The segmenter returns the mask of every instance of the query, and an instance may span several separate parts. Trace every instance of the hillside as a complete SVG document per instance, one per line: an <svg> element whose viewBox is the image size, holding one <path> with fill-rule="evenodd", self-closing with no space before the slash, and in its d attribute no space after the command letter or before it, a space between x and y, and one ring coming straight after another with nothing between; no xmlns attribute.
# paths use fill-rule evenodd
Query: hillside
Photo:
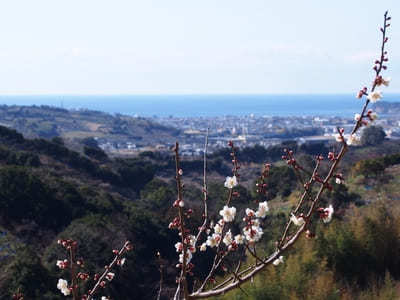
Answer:
<svg viewBox="0 0 400 300"><path fill-rule="evenodd" d="M391 115L396 115L400 114L400 103L398 102L391 102L381 101L376 103L375 102L372 106L372 109L376 111L376 112L380 114Z"/></svg>
<svg viewBox="0 0 400 300"><path fill-rule="evenodd" d="M58 136L70 140L94 137L117 143L121 140L145 145L162 141L169 140L174 141L174 137L180 132L176 129L160 125L143 118L138 118L122 115L113 115L97 111L83 110L69 110L47 106L14 106L0 105L0 124L4 126L16 129L26 137L30 138L37 137L50 138Z"/></svg>

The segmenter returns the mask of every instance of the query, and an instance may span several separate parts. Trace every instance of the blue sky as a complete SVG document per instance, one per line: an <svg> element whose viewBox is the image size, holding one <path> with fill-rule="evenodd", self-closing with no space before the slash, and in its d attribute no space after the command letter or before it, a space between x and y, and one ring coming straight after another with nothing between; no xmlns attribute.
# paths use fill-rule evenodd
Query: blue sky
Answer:
<svg viewBox="0 0 400 300"><path fill-rule="evenodd" d="M246 93L355 93L360 86L372 80L372 64L379 49L379 30L385 9L389 9L393 19L388 47L390 59L387 75L392 77L392 85L386 92L400 93L400 0L301 0L272 1L268 0L140 0L2 0L0 4L0 94L183 94Z"/></svg>

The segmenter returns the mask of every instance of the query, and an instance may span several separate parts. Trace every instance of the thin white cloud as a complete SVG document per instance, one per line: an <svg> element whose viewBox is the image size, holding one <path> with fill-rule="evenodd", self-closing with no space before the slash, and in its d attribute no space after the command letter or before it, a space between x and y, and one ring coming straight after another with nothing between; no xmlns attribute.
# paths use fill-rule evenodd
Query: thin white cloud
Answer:
<svg viewBox="0 0 400 300"><path fill-rule="evenodd" d="M369 51L363 51L352 54L344 57L344 60L349 63L366 63L370 62L372 64L374 60L374 59L378 58L377 52L375 51L367 50Z"/></svg>

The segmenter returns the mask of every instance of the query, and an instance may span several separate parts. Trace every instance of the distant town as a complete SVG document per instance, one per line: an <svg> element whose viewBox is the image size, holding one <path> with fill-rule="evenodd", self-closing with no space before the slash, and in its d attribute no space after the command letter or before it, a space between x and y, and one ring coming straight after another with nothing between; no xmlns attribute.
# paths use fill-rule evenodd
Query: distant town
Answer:
<svg viewBox="0 0 400 300"><path fill-rule="evenodd" d="M161 125L178 129L180 133L176 138L180 143L180 147L184 156L197 156L203 154L205 139L208 129L208 151L212 152L226 146L228 141L232 140L240 147L259 145L266 147L280 143L285 140L295 140L300 144L308 142L326 142L334 139L338 127L344 128L346 132L350 132L354 124L354 119L339 117L290 117L256 116L251 114L247 116L195 117L154 117L149 119ZM100 143L100 147L107 152L123 154L131 154L144 151L167 151L173 146L174 141L169 140L155 145L145 145L128 141L116 144L111 142ZM396 114L387 114L374 121L374 125L382 126L388 138L400 138L400 116Z"/></svg>
<svg viewBox="0 0 400 300"><path fill-rule="evenodd" d="M346 133L350 132L354 123L354 118L345 117L307 116L265 116L253 114L241 116L196 117L179 117L175 116L163 117L154 116L149 118L124 114L112 114L84 109L68 109L46 106L14 106L0 105L0 125L16 129L28 138L43 138L50 139L59 137L73 148L79 151L85 145L97 145L110 155L133 156L145 151L169 152L177 140L180 144L181 154L187 157L202 155L204 148L205 139L208 131L208 149L210 153L227 146L227 142L231 140L241 147L251 147L257 145L268 147L289 140L295 141L300 144L304 143L327 142L334 139L337 132L337 127L344 128ZM389 139L400 138L400 103L392 103L382 101L371 107L378 114L378 118L373 124L381 126Z"/></svg>

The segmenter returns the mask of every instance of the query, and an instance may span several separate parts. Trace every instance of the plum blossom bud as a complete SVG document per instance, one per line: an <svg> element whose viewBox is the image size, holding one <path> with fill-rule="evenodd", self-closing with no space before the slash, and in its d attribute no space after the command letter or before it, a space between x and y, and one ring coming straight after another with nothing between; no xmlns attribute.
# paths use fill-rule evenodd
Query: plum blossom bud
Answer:
<svg viewBox="0 0 400 300"><path fill-rule="evenodd" d="M334 152L329 152L328 155L328 159L332 161L335 160L335 156Z"/></svg>
<svg viewBox="0 0 400 300"><path fill-rule="evenodd" d="M78 276L76 277L82 280L87 280L89 278L89 274L80 272L76 275Z"/></svg>
<svg viewBox="0 0 400 300"><path fill-rule="evenodd" d="M184 170L180 169L179 168L178 173L181 177L183 175L183 171Z"/></svg>
<svg viewBox="0 0 400 300"><path fill-rule="evenodd" d="M85 266L84 265L84 263L83 259L77 259L76 264L81 267Z"/></svg>
<svg viewBox="0 0 400 300"><path fill-rule="evenodd" d="M64 269L68 268L69 264L68 260L64 259L66 260L57 260L56 264L60 269Z"/></svg>
<svg viewBox="0 0 400 300"><path fill-rule="evenodd" d="M200 246L200 251L204 252L205 251L206 251L207 244L205 242L201 244L203 245Z"/></svg>
<svg viewBox="0 0 400 300"><path fill-rule="evenodd" d="M290 219L290 220L294 225L299 226L303 226L301 225L305 224L305 222L304 217L301 216L297 217L292 213Z"/></svg>
<svg viewBox="0 0 400 300"><path fill-rule="evenodd" d="M128 243L125 247L125 248L127 251L131 251L133 249L133 245L129 242Z"/></svg>
<svg viewBox="0 0 400 300"><path fill-rule="evenodd" d="M284 262L283 257L284 256L280 256L280 257L276 259L273 261L273 265L277 266L282 263Z"/></svg>
<svg viewBox="0 0 400 300"><path fill-rule="evenodd" d="M319 208L318 211L320 213L320 217L323 221L325 223L329 223L332 219L332 215L333 217L334 210L332 206L333 205L329 205L329 207L325 208Z"/></svg>
<svg viewBox="0 0 400 300"><path fill-rule="evenodd" d="M378 120L378 114L375 112L369 111L367 115L369 118L371 122L376 120L377 118Z"/></svg>
<svg viewBox="0 0 400 300"><path fill-rule="evenodd" d="M246 214L246 216L250 217L254 217L256 213L251 209L250 208L246 208L245 212Z"/></svg>
<svg viewBox="0 0 400 300"><path fill-rule="evenodd" d="M125 264L126 260L126 258L121 258L123 259L117 260L117 265L121 266L121 267Z"/></svg>
<svg viewBox="0 0 400 300"><path fill-rule="evenodd" d="M115 275L115 274L116 273L108 272L105 277L106 277L107 280L112 281Z"/></svg>
<svg viewBox="0 0 400 300"><path fill-rule="evenodd" d="M309 230L308 230L305 232L306 236L307 239L311 239L315 237L315 234L313 233Z"/></svg>
<svg viewBox="0 0 400 300"><path fill-rule="evenodd" d="M361 115L357 113L356 115L355 113L354 119L355 121L359 121L361 119Z"/></svg>

